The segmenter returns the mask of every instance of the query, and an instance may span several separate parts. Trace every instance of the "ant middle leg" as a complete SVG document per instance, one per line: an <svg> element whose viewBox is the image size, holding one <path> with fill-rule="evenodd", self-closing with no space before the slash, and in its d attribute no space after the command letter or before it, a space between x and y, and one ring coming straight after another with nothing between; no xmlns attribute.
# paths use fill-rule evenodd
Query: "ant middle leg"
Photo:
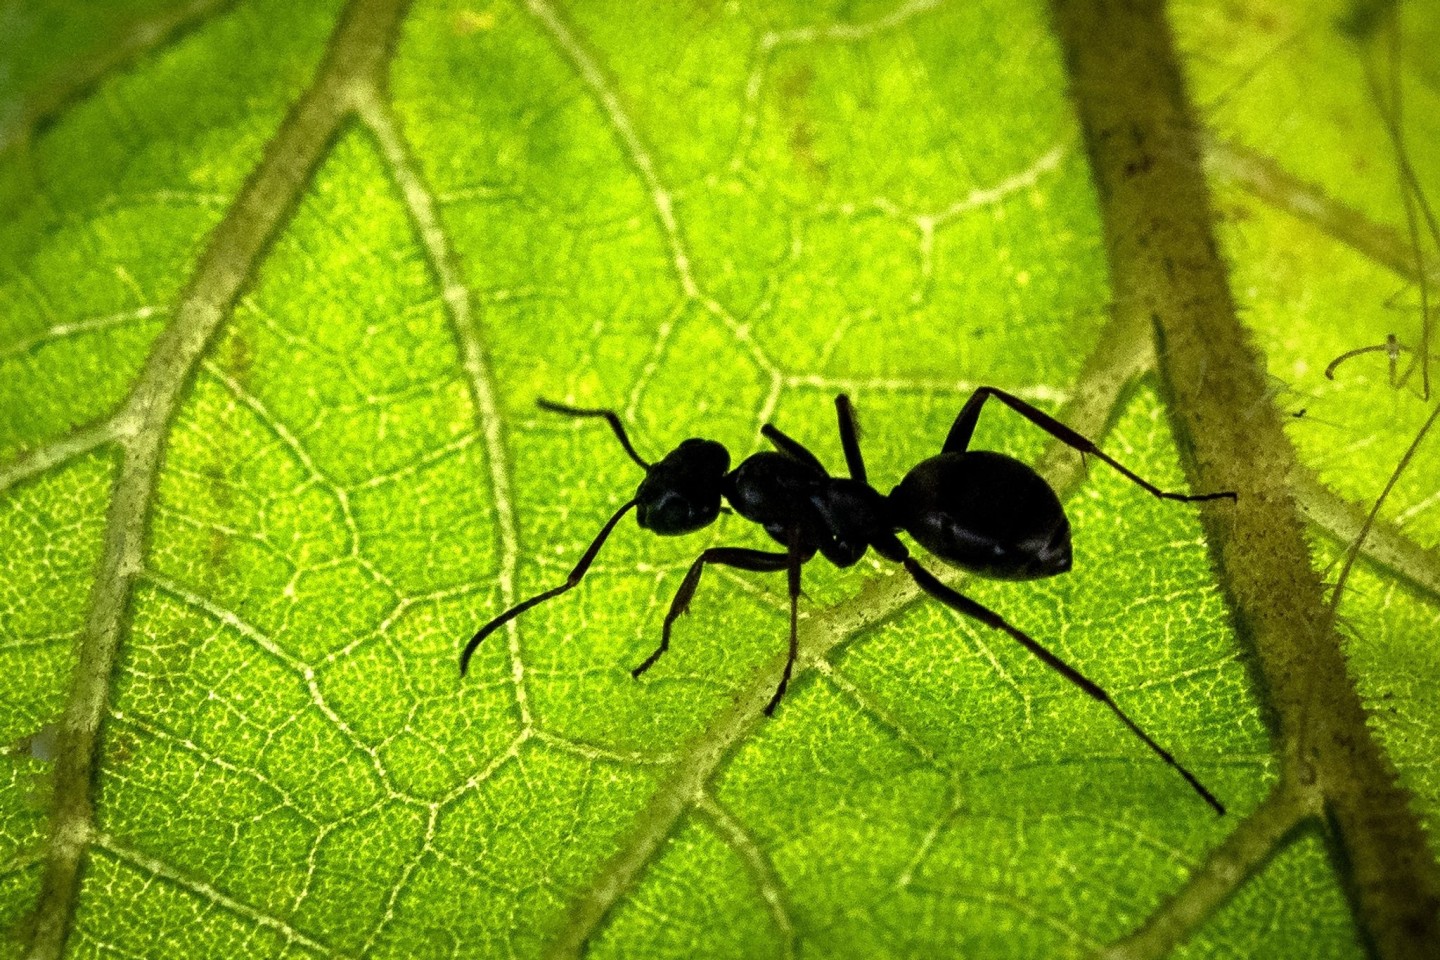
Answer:
<svg viewBox="0 0 1440 960"><path fill-rule="evenodd" d="M923 591L952 609L985 625L1005 632L1051 668L1092 698L1103 704L1118 717L1127 728L1153 752L1182 776L1196 793L1220 815L1224 815L1225 807L1195 776L1126 714L1103 688L1077 670L1039 642L1011 624L995 612L944 584L911 557L906 557L902 564Z"/></svg>
<svg viewBox="0 0 1440 960"><path fill-rule="evenodd" d="M800 533L792 530L790 547L786 556L786 567L788 574L789 614L789 636L788 655L779 684L772 697L764 709L764 713L768 716L772 715L786 691L798 654L798 598L801 593L801 572L804 559L800 550Z"/></svg>
<svg viewBox="0 0 1440 960"><path fill-rule="evenodd" d="M1157 498L1191 502L1227 498L1235 501L1238 495L1232 491L1196 494L1187 494L1163 491L1100 450L1092 441L1025 401L998 388L984 386L977 389L966 402L954 423L943 447L944 453L960 453L967 449L984 403L992 396L1058 440L1085 455L1092 455L1113 468L1122 475Z"/></svg>
<svg viewBox="0 0 1440 960"><path fill-rule="evenodd" d="M662 627L662 638L658 647L638 666L630 672L637 679L644 673L668 650L673 623L686 612L697 589L704 567L708 564L721 565L754 572L774 572L787 568L788 554L769 552L746 548L721 547L707 549L693 562L675 595Z"/></svg>
<svg viewBox="0 0 1440 960"><path fill-rule="evenodd" d="M579 418L604 418L631 459L644 469L649 470L651 465L640 456L633 446L616 411L605 409L578 408L543 399L536 400L538 406L546 410Z"/></svg>

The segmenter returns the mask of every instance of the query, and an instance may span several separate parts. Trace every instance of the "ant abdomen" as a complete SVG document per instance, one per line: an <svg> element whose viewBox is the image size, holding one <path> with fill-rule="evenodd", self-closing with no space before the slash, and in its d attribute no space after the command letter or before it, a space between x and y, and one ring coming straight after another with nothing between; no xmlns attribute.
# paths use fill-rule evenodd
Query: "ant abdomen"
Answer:
<svg viewBox="0 0 1440 960"><path fill-rule="evenodd" d="M929 551L946 562L989 578L1008 580L1038 579L1066 572L1071 568L1070 526L1058 498L1048 484L1029 466L999 452L975 450L937 454L914 467L888 497L894 522Z"/></svg>

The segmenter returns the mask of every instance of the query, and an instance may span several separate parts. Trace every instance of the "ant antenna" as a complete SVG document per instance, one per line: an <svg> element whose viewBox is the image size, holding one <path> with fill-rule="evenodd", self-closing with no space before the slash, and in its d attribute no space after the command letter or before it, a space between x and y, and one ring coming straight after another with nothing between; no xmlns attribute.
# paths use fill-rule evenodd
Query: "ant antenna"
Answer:
<svg viewBox="0 0 1440 960"><path fill-rule="evenodd" d="M543 399L537 399L537 405L543 409L576 417L602 418L606 420L622 446L631 459L644 469L648 471L652 466L640 456L631 443L623 426L616 412L606 409L578 408Z"/></svg>
<svg viewBox="0 0 1440 960"><path fill-rule="evenodd" d="M637 501L633 499L626 503L607 521L562 585L545 591L519 603L481 627L466 645L460 657L460 671L462 678L466 673L471 657L479 645L487 636L506 623L540 603L560 595L575 587L582 579L608 537L625 514L637 505ZM567 408L559 408L563 412L575 412L580 415L604 415L601 411L571 411ZM617 421L613 421L617 431L628 451L629 445ZM633 457L639 462L639 458L631 451ZM542 406L546 406L546 401L541 401Z"/></svg>

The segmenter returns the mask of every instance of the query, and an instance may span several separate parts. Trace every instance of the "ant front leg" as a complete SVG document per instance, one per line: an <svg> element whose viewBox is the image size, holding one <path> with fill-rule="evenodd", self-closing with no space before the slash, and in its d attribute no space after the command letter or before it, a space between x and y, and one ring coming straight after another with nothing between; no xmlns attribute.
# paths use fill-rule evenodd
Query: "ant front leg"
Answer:
<svg viewBox="0 0 1440 960"><path fill-rule="evenodd" d="M1035 639L1011 624L995 612L944 584L912 558L907 557L901 562L921 589L950 608L989 627L1005 632L1052 669L1092 698L1103 704L1139 739L1164 762L1174 768L1200 797L1218 814L1224 815L1225 807L1195 776L1126 714L1103 688L1077 670Z"/></svg>
<svg viewBox="0 0 1440 960"><path fill-rule="evenodd" d="M769 552L745 548L721 547L705 550L692 564L675 595L662 627L662 639L657 649L648 656L645 661L631 671L634 678L638 679L668 650L673 623L686 612L697 589L704 567L708 564L721 565L754 572L775 572L786 568L789 559L788 554Z"/></svg>
<svg viewBox="0 0 1440 960"><path fill-rule="evenodd" d="M816 455L803 445L767 422L761 429L761 433L775 446L777 450L793 459L811 467L823 475L828 475L828 472Z"/></svg>
<svg viewBox="0 0 1440 960"><path fill-rule="evenodd" d="M843 451L851 478L861 483L868 483L866 470L859 444L859 430L849 397L843 393L836 396L835 402Z"/></svg>
<svg viewBox="0 0 1440 960"><path fill-rule="evenodd" d="M967 401L954 423L943 447L944 453L962 453L967 449L985 401L992 396L1058 440L1085 455L1092 455L1109 465L1125 477L1158 498L1189 502L1222 499L1237 500L1237 494L1232 491L1197 494L1186 494L1164 491L1139 476L1102 451L1090 440L1022 399L997 388L985 386L977 389Z"/></svg>

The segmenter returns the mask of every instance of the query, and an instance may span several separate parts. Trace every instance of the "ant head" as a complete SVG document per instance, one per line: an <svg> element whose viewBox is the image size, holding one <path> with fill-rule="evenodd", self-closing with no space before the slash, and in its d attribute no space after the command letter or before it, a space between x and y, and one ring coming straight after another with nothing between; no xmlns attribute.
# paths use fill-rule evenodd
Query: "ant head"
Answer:
<svg viewBox="0 0 1440 960"><path fill-rule="evenodd" d="M636 493L637 519L641 527L662 535L677 535L700 529L714 521L720 512L724 478L729 468L730 456L723 444L710 440L690 438L649 468Z"/></svg>

